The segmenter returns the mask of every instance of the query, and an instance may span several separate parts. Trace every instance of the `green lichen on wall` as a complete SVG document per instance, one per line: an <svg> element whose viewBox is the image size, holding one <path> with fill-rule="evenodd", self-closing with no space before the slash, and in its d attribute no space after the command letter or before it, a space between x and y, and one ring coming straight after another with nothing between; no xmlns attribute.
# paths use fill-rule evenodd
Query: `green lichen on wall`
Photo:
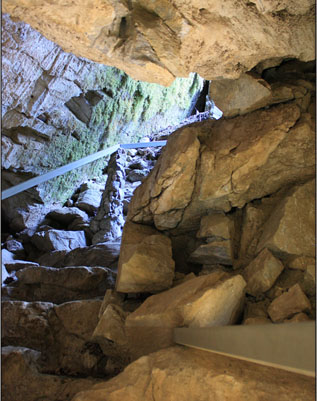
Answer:
<svg viewBox="0 0 317 401"><path fill-rule="evenodd" d="M198 97L203 85L203 79L196 74L192 74L187 78L177 78L170 87L166 88L157 84L142 82L131 79L128 75L118 69L99 65L96 69L88 74L82 86L84 93L91 91L97 91L101 101L92 106L92 114L89 122L86 126L74 116L71 116L63 128L59 129L47 148L46 155L42 161L42 165L48 171L72 162L118 143L139 142L142 137L153 134L165 128L169 125L177 124L190 114ZM59 201L64 202L71 194L76 186L85 179L102 175L102 170L108 160L104 158L98 161L74 170L42 185L41 189L45 201Z"/></svg>

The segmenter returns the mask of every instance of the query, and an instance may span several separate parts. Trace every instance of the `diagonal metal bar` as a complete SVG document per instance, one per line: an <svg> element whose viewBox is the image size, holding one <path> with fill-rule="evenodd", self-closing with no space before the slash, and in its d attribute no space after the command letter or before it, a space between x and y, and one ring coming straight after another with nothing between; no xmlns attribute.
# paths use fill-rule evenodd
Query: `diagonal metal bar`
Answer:
<svg viewBox="0 0 317 401"><path fill-rule="evenodd" d="M310 376L315 376L315 322L309 322L254 325L222 326L203 328L178 328L174 329L174 341L179 344L225 355L232 357L286 370Z"/></svg>
<svg viewBox="0 0 317 401"><path fill-rule="evenodd" d="M38 185L51 179L61 175L76 168L80 167L84 165L92 162L102 157L106 156L115 152L120 148L127 149L150 147L165 146L167 141L155 141L151 142L138 143L126 144L119 144L85 157L81 159L61 167L39 176L33 178L22 183L5 190L1 194L1 200L6 199L26 190Z"/></svg>

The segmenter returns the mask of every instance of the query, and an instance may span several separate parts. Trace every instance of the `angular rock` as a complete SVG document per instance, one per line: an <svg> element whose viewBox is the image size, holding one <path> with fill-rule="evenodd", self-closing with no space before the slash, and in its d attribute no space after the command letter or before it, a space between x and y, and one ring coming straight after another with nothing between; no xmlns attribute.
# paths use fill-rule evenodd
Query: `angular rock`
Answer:
<svg viewBox="0 0 317 401"><path fill-rule="evenodd" d="M26 255L25 254L24 248L22 243L14 239L9 239L11 240L7 240L5 244L6 248L9 252L11 252L17 256L18 257L22 258Z"/></svg>
<svg viewBox="0 0 317 401"><path fill-rule="evenodd" d="M103 295L107 288L114 288L114 275L109 269L102 267L89 267L81 266L60 268L56 268L39 266L39 267L26 268L16 273L18 280L15 287L12 288L10 295L15 299L22 299L28 301L41 301L57 303L57 304L74 300L87 299Z"/></svg>
<svg viewBox="0 0 317 401"><path fill-rule="evenodd" d="M135 169L135 170L130 171L127 176L127 180L133 183L134 182L142 181L147 175L148 173L148 171L143 170L139 170Z"/></svg>
<svg viewBox="0 0 317 401"><path fill-rule="evenodd" d="M120 242L107 242L103 243L75 249L67 253L64 251L56 251L40 256L38 259L39 264L45 266L59 267L72 266L101 266L108 267L118 260L120 249Z"/></svg>
<svg viewBox="0 0 317 401"><path fill-rule="evenodd" d="M134 358L173 344L172 336L173 328L186 326L191 327L208 327L218 325L234 324L240 315L244 301L244 292L246 284L240 275L231 277L226 273L219 271L211 274L194 278L169 290L150 297L136 310L126 318L126 332L129 342L130 352Z"/></svg>
<svg viewBox="0 0 317 401"><path fill-rule="evenodd" d="M258 246L258 251L266 247L274 253L280 255L284 258L298 256L302 256L315 257L315 180L311 180L302 185L295 186L278 206L267 221L264 227L262 236Z"/></svg>
<svg viewBox="0 0 317 401"><path fill-rule="evenodd" d="M139 292L157 292L171 287L174 274L175 265L172 256L171 240L153 228L128 222L124 227L118 267L118 275L116 285L116 290L120 292L132 293Z"/></svg>
<svg viewBox="0 0 317 401"><path fill-rule="evenodd" d="M265 248L258 255L243 271L243 275L247 283L246 292L251 295L256 296L267 291L272 287L284 268L284 267L281 261L275 257L273 255L269 250Z"/></svg>
<svg viewBox="0 0 317 401"><path fill-rule="evenodd" d="M20 346L39 350L43 350L47 348L53 340L50 326L49 326L47 317L48 313L54 306L52 303L38 302L34 302L30 303L21 301L2 301L1 309L2 313L2 332L1 334L2 346L12 345L13 346Z"/></svg>
<svg viewBox="0 0 317 401"><path fill-rule="evenodd" d="M76 379L67 377L41 373L40 368L40 352L27 348L7 346L2 349L2 397L3 401L30 401L39 400L56 401L57 399L61 401L67 401L80 391L85 390L94 384L98 383L97 379L88 379L80 378Z"/></svg>
<svg viewBox="0 0 317 401"><path fill-rule="evenodd" d="M286 323L297 322L308 321L310 320L306 313L301 312L296 314L291 318L290 319L286 319L282 322Z"/></svg>
<svg viewBox="0 0 317 401"><path fill-rule="evenodd" d="M90 216L96 213L100 205L101 200L102 196L102 192L100 190L92 189L88 189L85 191L80 193L77 200L75 204L75 206L83 211L87 212Z"/></svg>
<svg viewBox="0 0 317 401"><path fill-rule="evenodd" d="M46 218L48 218L63 224L65 228L69 225L75 220L80 221L82 223L87 223L89 220L87 213L80 209L76 207L64 207L59 209L55 209L49 212L46 216Z"/></svg>
<svg viewBox="0 0 317 401"><path fill-rule="evenodd" d="M303 256L299 256L297 257L288 263L288 267L291 269L298 269L304 271L308 269L310 265L311 266L315 266L316 265L316 261L315 258L312 258Z"/></svg>
<svg viewBox="0 0 317 401"><path fill-rule="evenodd" d="M225 240L230 240L233 238L234 224L233 220L227 216L219 213L220 214L215 214L204 216L201 221L200 229L197 234L197 238L212 238L218 241Z"/></svg>
<svg viewBox="0 0 317 401"><path fill-rule="evenodd" d="M41 251L47 251L64 250L69 251L76 248L85 247L86 243L85 235L84 231L68 231L49 229L51 230L37 232L34 234L31 240L34 245Z"/></svg>
<svg viewBox="0 0 317 401"><path fill-rule="evenodd" d="M81 301L67 302L54 307L50 313L48 318L54 337L54 342L47 351L49 361L49 365L53 371L66 373L71 376L81 375L84 376L105 375L106 371L106 359L97 343L91 341L91 336L98 322L98 314L102 300L83 300Z"/></svg>
<svg viewBox="0 0 317 401"><path fill-rule="evenodd" d="M162 230L175 227L181 219L182 211L190 202L195 182L195 170L198 157L200 144L196 133L189 128L185 128L171 135L168 140L168 145L164 150L160 158L151 172L141 185L135 190L134 195L129 207L128 219L136 223L141 222L148 223L153 222L158 229Z"/></svg>
<svg viewBox="0 0 317 401"><path fill-rule="evenodd" d="M296 313L308 311L311 309L311 305L308 299L302 290L299 284L296 284L288 290L288 292L284 293L272 301L268 308L268 313L273 322L280 322L287 318L289 318Z"/></svg>
<svg viewBox="0 0 317 401"><path fill-rule="evenodd" d="M256 364L225 356L186 347L174 346L141 358L129 365L121 374L110 380L94 386L86 391L80 392L71 401L99 401L108 399L112 401L132 400L153 401L181 400L186 401L200 400L205 401L209 400L256 401L313 401L315 396L315 383L314 378Z"/></svg>
<svg viewBox="0 0 317 401"><path fill-rule="evenodd" d="M128 344L128 339L125 332L125 320L128 314L120 306L113 304L108 304L108 305L100 318L92 335L91 340L98 343L103 351L104 354L116 357L123 363L127 363L129 361Z"/></svg>
<svg viewBox="0 0 317 401"><path fill-rule="evenodd" d="M201 245L191 254L189 260L194 263L207 264L220 264L232 266L233 262L233 252L232 245L231 241L227 240L228 241L216 241Z"/></svg>
<svg viewBox="0 0 317 401"><path fill-rule="evenodd" d="M34 262L19 260L15 260L10 263L4 263L6 270L10 273L23 269L29 267L38 267L39 265L38 263Z"/></svg>
<svg viewBox="0 0 317 401"><path fill-rule="evenodd" d="M115 290L109 289L106 292L106 293L102 302L102 304L99 310L98 317L99 319L102 316L106 309L109 304L113 304L118 306L122 306L124 301L124 294L116 292Z"/></svg>
<svg viewBox="0 0 317 401"><path fill-rule="evenodd" d="M238 79L234 80L227 79L221 80L215 80L211 82L209 92L211 100L212 98L218 108L220 108L223 113L224 117L231 117L245 114L263 107L269 104L272 98L272 94L270 89L270 85L259 76L258 78L247 73L241 75Z"/></svg>

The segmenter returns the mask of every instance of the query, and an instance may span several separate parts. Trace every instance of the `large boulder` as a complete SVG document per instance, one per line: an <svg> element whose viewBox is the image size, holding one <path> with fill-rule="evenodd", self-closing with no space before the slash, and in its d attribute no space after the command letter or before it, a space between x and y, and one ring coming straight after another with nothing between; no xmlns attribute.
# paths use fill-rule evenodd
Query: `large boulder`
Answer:
<svg viewBox="0 0 317 401"><path fill-rule="evenodd" d="M218 325L234 324L240 316L244 301L244 292L246 284L244 280L240 275L230 276L222 271L217 271L211 274L193 278L169 290L150 297L137 309L127 317L125 326L131 354L134 358L173 344L172 334L174 327L208 327Z"/></svg>
<svg viewBox="0 0 317 401"><path fill-rule="evenodd" d="M265 247L284 258L288 258L298 256L303 256L314 257L315 253L315 180L311 180L306 183L292 188L282 201L275 209L266 223L263 229L263 233L258 246L259 251Z"/></svg>
<svg viewBox="0 0 317 401"><path fill-rule="evenodd" d="M76 248L84 247L87 245L84 231L71 231L57 230L51 229L46 231L40 231L35 233L32 238L32 242L39 250L44 251L64 250L69 251Z"/></svg>
<svg viewBox="0 0 317 401"><path fill-rule="evenodd" d="M240 401L313 401L315 397L315 383L314 378L252 363L205 351L184 347L174 346L143 357L134 362L126 368L124 372L110 380L94 386L86 391L78 393L71 401L120 401L124 400L161 401L195 401L225 400Z"/></svg>
<svg viewBox="0 0 317 401"><path fill-rule="evenodd" d="M158 162L147 178L136 190L129 208L128 219L134 222L146 224L153 223L160 230L172 229L174 235L198 229L203 215L217 211L229 212L234 207L241 208L249 202L275 193L283 187L301 182L313 177L315 173L314 138L315 134L311 114L301 112L301 108L294 103L273 106L266 110L259 110L230 119L223 119L195 124L177 131L170 136L166 147Z"/></svg>
<svg viewBox="0 0 317 401"><path fill-rule="evenodd" d="M174 275L174 269L175 265L172 256L171 240L156 230L148 226L144 226L128 222L124 227L118 267L118 275L116 285L116 290L120 292L132 293L143 292L157 292L171 287Z"/></svg>

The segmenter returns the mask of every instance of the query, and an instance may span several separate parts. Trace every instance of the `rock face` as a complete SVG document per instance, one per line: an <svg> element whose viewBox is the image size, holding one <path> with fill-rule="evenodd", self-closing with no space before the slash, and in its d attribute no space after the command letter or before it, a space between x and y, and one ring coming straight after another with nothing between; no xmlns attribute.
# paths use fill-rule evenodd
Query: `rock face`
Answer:
<svg viewBox="0 0 317 401"><path fill-rule="evenodd" d="M174 275L174 262L172 258L172 253L171 242L169 238L161 234L156 230L150 227L137 225L132 223L126 223L124 230L118 267L118 276L116 284L117 291L130 293L137 292L156 292L171 287Z"/></svg>
<svg viewBox="0 0 317 401"><path fill-rule="evenodd" d="M101 401L105 400L118 401L123 399L151 401L178 400L190 401L195 400L207 401L213 399L238 401L242 400L249 401L314 401L314 379L284 371L198 350L181 347L172 347L141 358L134 362L122 373L110 381L95 385L91 389L81 392L74 397L71 401Z"/></svg>
<svg viewBox="0 0 317 401"><path fill-rule="evenodd" d="M8 14L2 15L2 154L2 188L4 189L20 183L37 175L45 173L118 143L137 142L144 136L166 128L171 122L178 123L190 114L202 87L202 78L194 74L189 78L180 78L169 88L133 80L121 71L64 52L57 44L50 41L23 22L13 22ZM107 160L103 158L51 180L12 198L3 201L2 206L6 211L8 225L20 230L31 226L32 220L36 220L33 225L38 225L43 201L47 203L57 201L64 202L74 189L88 177L100 177L101 182L105 182L102 172ZM87 208L87 198L78 200L78 206Z"/></svg>
<svg viewBox="0 0 317 401"><path fill-rule="evenodd" d="M211 274L191 279L165 292L150 297L135 311L126 318L126 333L129 343L130 352L134 358L173 344L172 333L174 327L208 327L218 325L235 324L242 310L246 283L240 275L231 277L220 270Z"/></svg>
<svg viewBox="0 0 317 401"><path fill-rule="evenodd" d="M276 258L265 248L244 270L244 276L247 282L246 292L250 294L255 296L267 291L271 288L282 271L283 271L284 267L280 260Z"/></svg>
<svg viewBox="0 0 317 401"><path fill-rule="evenodd" d="M273 252L283 257L292 256L302 256L313 257L315 254L315 243L314 239L315 233L315 209L314 205L315 195L315 180L312 180L301 186L296 186L285 198L272 214L270 218L265 224L262 237L258 246L258 250L267 247Z"/></svg>
<svg viewBox="0 0 317 401"><path fill-rule="evenodd" d="M3 2L3 10L28 23L51 40L55 41L65 50L107 65L113 65L125 71L136 79L169 85L176 76L186 76L192 71L196 71L206 79L228 78L237 79L241 73L249 70L263 60L264 68L276 65L285 57L299 58L306 61L314 58L314 1L308 0L300 4L285 1L277 4L271 1L245 3L205 1L203 5L197 1L186 4L178 0L174 3L155 1L149 3L142 0L137 0L128 5L124 1L116 2L109 1L96 3L91 8L83 0L75 6L69 2L57 7L44 0L36 4L31 0L20 6L7 0Z"/></svg>

